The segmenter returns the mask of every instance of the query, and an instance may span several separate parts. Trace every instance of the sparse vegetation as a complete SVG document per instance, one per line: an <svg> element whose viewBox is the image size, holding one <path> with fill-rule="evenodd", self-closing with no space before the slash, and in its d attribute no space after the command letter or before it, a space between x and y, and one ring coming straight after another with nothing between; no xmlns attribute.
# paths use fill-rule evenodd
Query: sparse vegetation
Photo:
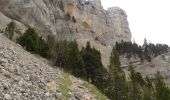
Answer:
<svg viewBox="0 0 170 100"><path fill-rule="evenodd" d="M5 30L5 36L11 40L13 40L14 33L16 28L15 22L11 21L13 22L10 22L7 26Z"/></svg>
<svg viewBox="0 0 170 100"><path fill-rule="evenodd" d="M62 95L63 93L62 100L68 100L68 94L69 88L70 88L72 83L69 77L69 74L65 73L64 74L63 72L64 76L60 85L59 85Z"/></svg>
<svg viewBox="0 0 170 100"><path fill-rule="evenodd" d="M107 100L107 97L103 95L100 91L101 90L97 90L99 89L94 86L86 82L84 82L83 86L84 86L91 90L90 92L91 92L96 95L97 100Z"/></svg>

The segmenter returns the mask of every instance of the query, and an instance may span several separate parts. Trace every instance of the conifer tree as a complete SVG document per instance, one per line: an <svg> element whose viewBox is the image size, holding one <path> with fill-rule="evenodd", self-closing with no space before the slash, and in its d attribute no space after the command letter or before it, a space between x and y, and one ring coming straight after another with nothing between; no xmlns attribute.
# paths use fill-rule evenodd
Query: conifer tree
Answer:
<svg viewBox="0 0 170 100"><path fill-rule="evenodd" d="M155 91L156 100L170 100L170 90L165 84L162 77L159 72L156 74L155 88L156 93Z"/></svg>
<svg viewBox="0 0 170 100"><path fill-rule="evenodd" d="M18 37L18 43L22 45L22 46L26 48L27 51L36 52L36 51L38 48L38 44L39 40L38 42L39 37L38 34L33 28L29 27L23 35L23 37L22 35L19 39Z"/></svg>
<svg viewBox="0 0 170 100"><path fill-rule="evenodd" d="M89 81L97 87L104 93L105 93L106 86L107 86L106 82L108 74L106 69L104 68L101 60L101 56L100 51L96 50L95 48L91 48L90 42L87 42L86 48L82 48L81 52L81 56L82 55L85 66L87 79Z"/></svg>
<svg viewBox="0 0 170 100"><path fill-rule="evenodd" d="M130 66L129 71L130 69L130 74L131 82L129 88L129 99L132 100L142 100L142 92L139 84L138 81L137 76L136 78L136 73L133 67L134 66Z"/></svg>
<svg viewBox="0 0 170 100"><path fill-rule="evenodd" d="M71 73L76 76L81 77L87 76L86 75L86 73L84 64L83 59L80 53L77 42L75 40L71 42L70 42L68 46L68 50L67 61L67 69L73 72L71 72Z"/></svg>
<svg viewBox="0 0 170 100"><path fill-rule="evenodd" d="M113 48L110 59L109 74L109 93L110 91L109 95L111 99L118 100L127 100L128 96L127 98L127 85L126 81L125 74L120 66L121 64L120 62L118 53L115 48Z"/></svg>
<svg viewBox="0 0 170 100"><path fill-rule="evenodd" d="M25 48L26 50L31 52L34 53L38 54L44 57L45 57L47 56L48 46L46 42L41 38L43 37L39 37L38 33L33 28L29 27L23 35L17 39L17 42Z"/></svg>

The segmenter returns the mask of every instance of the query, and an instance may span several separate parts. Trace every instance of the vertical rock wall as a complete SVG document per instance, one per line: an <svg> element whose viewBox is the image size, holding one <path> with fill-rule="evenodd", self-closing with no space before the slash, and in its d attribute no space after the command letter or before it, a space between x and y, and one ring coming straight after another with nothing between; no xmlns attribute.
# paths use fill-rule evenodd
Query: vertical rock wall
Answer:
<svg viewBox="0 0 170 100"><path fill-rule="evenodd" d="M0 20L0 29L3 30L5 29L5 25L9 23L9 21L16 21L19 25L18 24L18 29L25 29L20 32L20 33L24 33L22 32L27 28L25 27L31 26L37 29L42 36L46 37L50 34L54 34L58 39L65 39L63 38L70 40L76 39L82 47L83 46L85 45L87 41L90 41L94 47L95 47L101 51L103 56L104 55L108 55L110 54L110 48L113 48L108 46L113 46L116 41L122 41L120 40L129 41L131 40L131 34L128 23L127 18L125 11L117 7L109 8L108 10L104 10L101 4L101 0L0 0L0 19L4 19L5 20ZM102 59L106 61L105 57L102 58Z"/></svg>

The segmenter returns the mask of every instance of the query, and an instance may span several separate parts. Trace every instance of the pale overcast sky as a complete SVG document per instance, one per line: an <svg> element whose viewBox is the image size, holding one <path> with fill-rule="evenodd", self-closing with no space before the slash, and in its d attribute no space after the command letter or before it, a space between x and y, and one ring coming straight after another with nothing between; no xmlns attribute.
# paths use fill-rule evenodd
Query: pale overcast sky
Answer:
<svg viewBox="0 0 170 100"><path fill-rule="evenodd" d="M128 16L128 19L133 38L135 38L135 41L140 44L143 43L144 38L146 37L147 39L148 40L154 43L165 43L169 45L170 45L170 0L101 0L104 7L106 9L109 7L115 6L119 6L119 7L124 9L126 12Z"/></svg>

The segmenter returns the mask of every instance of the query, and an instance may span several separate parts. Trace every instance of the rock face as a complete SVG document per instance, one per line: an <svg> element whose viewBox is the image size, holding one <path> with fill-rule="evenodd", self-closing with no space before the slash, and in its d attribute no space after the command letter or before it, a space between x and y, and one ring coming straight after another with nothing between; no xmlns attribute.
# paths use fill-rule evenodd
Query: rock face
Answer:
<svg viewBox="0 0 170 100"><path fill-rule="evenodd" d="M113 7L108 9L109 10L104 10L101 4L101 0L0 0L0 30L4 30L6 26L9 22L14 21L17 23L17 35L21 35L27 28L29 26L36 28L45 39L48 35L53 34L59 39L66 39L71 40L76 39L80 46L85 46L87 41L90 41L92 45L101 51L103 64L106 66L108 65L110 52L113 46L116 41L120 41L122 40L127 41L131 41L131 34L128 23L127 18L125 11L117 7Z"/></svg>
<svg viewBox="0 0 170 100"><path fill-rule="evenodd" d="M97 95L95 94L100 94L98 90L97 90L91 85L66 73L65 73L58 69L50 67L50 66L37 59L36 57L25 51L18 45L10 41L0 34L0 99L3 100L107 100L107 99L104 95L102 99ZM93 92L91 92L95 90L98 91L98 93Z"/></svg>
<svg viewBox="0 0 170 100"><path fill-rule="evenodd" d="M0 0L0 18L4 19L4 20L0 22L2 24L0 28L4 28L3 26L10 22L8 21L14 20L26 27L31 26L35 27L39 31L41 32L43 36L46 36L50 34L55 34L59 37L65 37L68 39L75 39L85 41L98 41L106 45L112 45L117 41L123 40L130 41L131 39L131 33L128 25L126 12L121 9L117 7L114 7L109 9L105 11L102 6L100 0L87 0L89 1L83 0Z"/></svg>
<svg viewBox="0 0 170 100"><path fill-rule="evenodd" d="M121 56L122 67L123 67L125 72L126 72L128 78L129 74L128 67L131 63L134 66L135 70L141 73L144 78L147 76L151 79L153 79L154 81L156 73L159 72L160 72L160 73L165 80L166 83L168 83L166 84L170 86L170 52L168 52L168 53L160 55L154 58L152 58L151 62L146 61L142 62L141 61L137 56L136 58L132 57L131 59L124 58L126 57Z"/></svg>

